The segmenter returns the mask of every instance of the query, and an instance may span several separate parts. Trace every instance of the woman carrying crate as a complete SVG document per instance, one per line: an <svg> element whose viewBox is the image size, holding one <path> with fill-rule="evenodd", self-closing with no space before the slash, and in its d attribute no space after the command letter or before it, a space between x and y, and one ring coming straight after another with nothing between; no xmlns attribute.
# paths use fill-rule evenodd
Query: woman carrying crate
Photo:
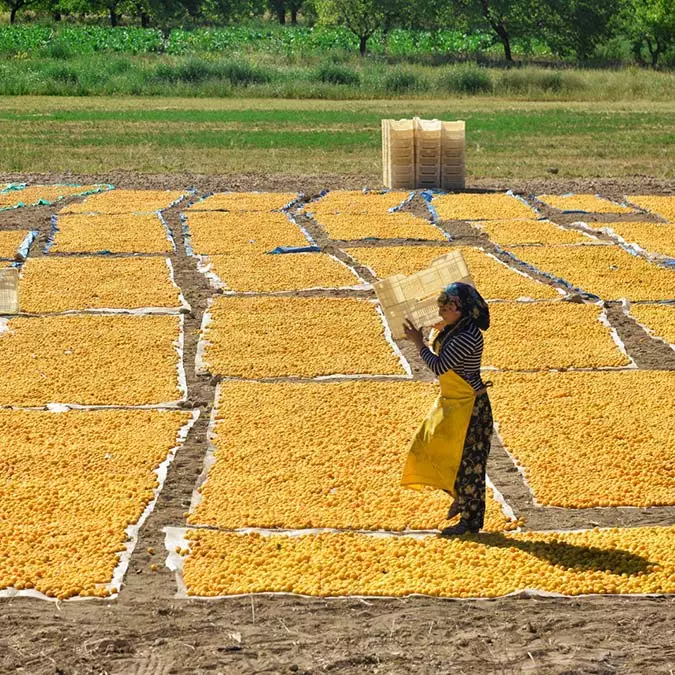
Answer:
<svg viewBox="0 0 675 675"><path fill-rule="evenodd" d="M432 339L432 349L426 346L422 331L407 321L405 328L406 338L414 342L426 364L439 379L441 390L439 397L419 429L412 443L401 483L407 487L420 490L428 487L445 490L454 500L448 513L448 520L460 514L459 524L443 529L445 536L477 532L483 527L485 510L486 466L493 429L493 418L486 388L492 384L483 382L480 372L483 343L482 331L488 330L490 322L488 305L477 291L470 285L458 282L449 285L438 298L439 314L442 319L442 328Z"/></svg>

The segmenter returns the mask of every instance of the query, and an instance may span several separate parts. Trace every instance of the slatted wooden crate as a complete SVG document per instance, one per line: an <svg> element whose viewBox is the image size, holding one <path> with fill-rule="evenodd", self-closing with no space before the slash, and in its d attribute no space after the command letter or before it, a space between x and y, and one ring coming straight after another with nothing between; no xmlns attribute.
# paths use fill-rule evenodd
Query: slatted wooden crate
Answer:
<svg viewBox="0 0 675 675"><path fill-rule="evenodd" d="M464 121L442 122L438 120L423 120L416 117L411 120L382 120L382 139L383 183L390 188L409 188L456 190L465 188L465 125Z"/></svg>
<svg viewBox="0 0 675 675"><path fill-rule="evenodd" d="M448 284L459 281L473 285L469 270L460 251L455 250L435 259L428 268L408 276L401 274L394 275L373 284L373 286L394 338L399 340L405 336L403 325L407 319L419 327L430 327L439 322L437 299L439 294Z"/></svg>
<svg viewBox="0 0 675 675"><path fill-rule="evenodd" d="M18 269L11 267L10 268L0 269L0 314L17 314L19 311L19 295L18 286L19 278Z"/></svg>

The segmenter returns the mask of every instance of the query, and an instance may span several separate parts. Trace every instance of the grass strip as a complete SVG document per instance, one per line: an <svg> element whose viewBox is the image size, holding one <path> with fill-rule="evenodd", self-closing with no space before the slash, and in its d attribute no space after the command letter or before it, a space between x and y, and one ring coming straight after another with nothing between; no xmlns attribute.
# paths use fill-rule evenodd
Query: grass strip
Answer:
<svg viewBox="0 0 675 675"><path fill-rule="evenodd" d="M33 98L0 98L0 170L97 173L119 170L153 173L192 172L197 165L202 173L253 172L296 174L327 173L361 174L372 186L381 181L380 118L411 116L413 110L424 117L467 120L467 165L470 177L527 178L546 176L554 166L560 177L615 177L645 174L661 179L675 175L675 162L667 151L674 138L675 111L671 105L575 104L568 106L511 101L506 99L476 100L459 99L436 102L367 102L90 98L85 99Z"/></svg>

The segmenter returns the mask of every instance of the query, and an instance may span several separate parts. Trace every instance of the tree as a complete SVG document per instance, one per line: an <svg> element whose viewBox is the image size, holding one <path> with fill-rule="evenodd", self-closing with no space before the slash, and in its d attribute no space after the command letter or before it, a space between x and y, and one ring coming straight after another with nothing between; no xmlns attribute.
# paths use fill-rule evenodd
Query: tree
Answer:
<svg viewBox="0 0 675 675"><path fill-rule="evenodd" d="M511 47L511 37L508 26L509 21L508 16L508 9L509 3L499 2L492 0L480 0L481 10L486 21L497 35L502 43L504 50L504 54L506 61L513 62Z"/></svg>
<svg viewBox="0 0 675 675"><path fill-rule="evenodd" d="M466 19L466 13L461 12L457 2L448 2L448 0L417 0L414 5L410 3L401 3L407 11L402 12L400 25L407 28L431 32L440 30L451 26L460 30L469 30L469 23Z"/></svg>
<svg viewBox="0 0 675 675"><path fill-rule="evenodd" d="M148 0L132 0L130 8L136 16L140 19L141 27L146 28L150 27L151 13L152 9Z"/></svg>
<svg viewBox="0 0 675 675"><path fill-rule="evenodd" d="M266 6L264 0L205 0L200 13L202 18L208 22L228 23L236 21L247 20L253 17L263 14Z"/></svg>
<svg viewBox="0 0 675 675"><path fill-rule="evenodd" d="M362 57L367 54L367 42L378 29L383 26L385 18L384 2L376 0L317 0L316 7L320 22L328 24L344 24L359 40L359 52Z"/></svg>
<svg viewBox="0 0 675 675"><path fill-rule="evenodd" d="M303 4L303 0L288 0L287 5L290 12L292 25L297 25L298 21L298 13L301 9Z"/></svg>
<svg viewBox="0 0 675 675"><path fill-rule="evenodd" d="M656 67L660 58L675 42L675 6L672 0L626 0L621 9L619 17L619 26L629 37L633 44L634 51L640 61L642 57L642 50L645 45L649 53L652 67Z"/></svg>
<svg viewBox="0 0 675 675"><path fill-rule="evenodd" d="M110 25L115 28L119 22L119 11L122 0L104 0L104 4L108 11L110 19Z"/></svg>
<svg viewBox="0 0 675 675"><path fill-rule="evenodd" d="M9 21L10 19L10 24L14 24L16 20L16 16L18 11L29 7L35 3L30 0L0 0L0 6L4 6L9 10L10 14Z"/></svg>
<svg viewBox="0 0 675 675"><path fill-rule="evenodd" d="M529 37L541 27L543 20L543 7L542 0L457 0L457 8L471 24L477 22L495 33L503 47L505 60L509 63L513 62L511 41L516 37Z"/></svg>
<svg viewBox="0 0 675 675"><path fill-rule="evenodd" d="M92 0L89 2L81 1L77 3L83 6L84 11L99 11L108 13L109 17L110 25L114 27L118 26L123 0Z"/></svg>
<svg viewBox="0 0 675 675"><path fill-rule="evenodd" d="M550 8L545 21L545 40L554 51L560 55L574 54L579 61L587 60L592 54L598 42L611 34L615 16L619 8L617 0L547 0Z"/></svg>
<svg viewBox="0 0 675 675"><path fill-rule="evenodd" d="M38 0L31 5L38 11L50 14L55 22L61 21L63 12L67 10L67 5L60 0Z"/></svg>
<svg viewBox="0 0 675 675"><path fill-rule="evenodd" d="M148 24L157 26L162 32L165 38L168 39L172 27L176 25L182 25L187 22L195 19L200 15L202 8L202 0L128 0L131 4L128 11L139 18L142 25Z"/></svg>
<svg viewBox="0 0 675 675"><path fill-rule="evenodd" d="M276 15L277 20L280 25L285 25L286 21L286 4L285 0L268 0L268 6L271 12Z"/></svg>

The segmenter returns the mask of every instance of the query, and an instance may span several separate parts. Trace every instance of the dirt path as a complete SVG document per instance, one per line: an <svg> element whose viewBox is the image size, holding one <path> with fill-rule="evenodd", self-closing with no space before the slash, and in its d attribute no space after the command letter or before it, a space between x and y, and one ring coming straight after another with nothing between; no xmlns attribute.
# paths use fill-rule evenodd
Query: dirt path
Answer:
<svg viewBox="0 0 675 675"><path fill-rule="evenodd" d="M161 600L137 596L133 600L99 604L65 603L60 607L37 601L13 601L0 607L0 668L2 672L57 673L135 673L142 674L222 672L262 673L309 672L390 673L428 672L477 673L667 673L675 667L672 628L675 617L674 600L602 598L570 600L512 598L490 601L460 601L417 598L361 602L351 599L325 601L287 597L253 597L207 602Z"/></svg>
<svg viewBox="0 0 675 675"><path fill-rule="evenodd" d="M205 672L341 672L566 673L666 673L675 670L672 628L675 623L675 599L606 597L570 599L513 597L490 601L414 599L325 600L283 596L253 596L217 601L177 600L175 577L164 565L163 526L181 526L204 461L208 418L215 393L214 379L195 375L193 365L201 319L208 298L215 293L197 270L195 259L184 255L178 206L165 214L179 248L172 258L177 281L193 310L186 318L185 355L190 407L203 411L173 463L155 509L141 530L122 591L115 601L50 603L22 598L0 601L0 671L40 673L137 673L145 675ZM675 507L647 509L554 509L534 506L528 487L496 436L488 470L492 480L530 529L649 524L675 523ZM310 176L123 176L30 176L0 175L0 182L111 182L120 187L171 188L195 187L201 192L229 189L303 190L310 197L326 187L362 188L360 177ZM675 369L675 352L652 338L610 302L607 315L641 369ZM511 187L526 192L597 191L614 198L629 192L667 192L666 186L646 179L631 181L573 181L481 186L495 188ZM0 212L0 226L40 229L36 254L47 238L54 206ZM443 225L458 244L491 246L486 239L461 222ZM417 377L428 379L428 373L414 351L400 343ZM306 223L320 242L339 255L339 249L311 222ZM418 197L409 208L422 214L423 206Z"/></svg>

